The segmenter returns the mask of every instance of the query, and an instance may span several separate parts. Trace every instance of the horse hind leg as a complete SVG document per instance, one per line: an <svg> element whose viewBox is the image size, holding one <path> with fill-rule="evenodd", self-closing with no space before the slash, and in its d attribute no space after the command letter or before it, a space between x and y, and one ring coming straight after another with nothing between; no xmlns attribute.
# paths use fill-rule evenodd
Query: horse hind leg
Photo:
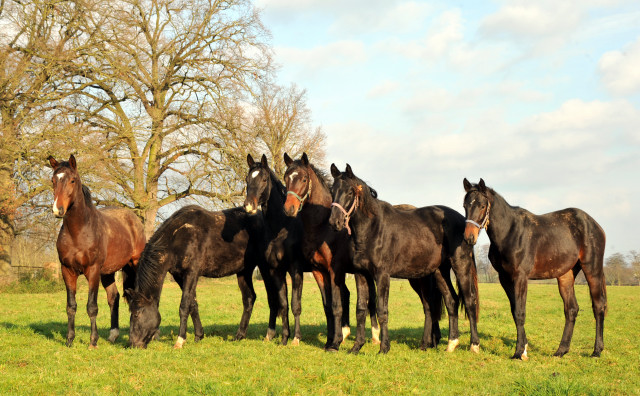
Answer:
<svg viewBox="0 0 640 396"><path fill-rule="evenodd" d="M600 257L593 261L591 265L583 263L582 268L589 286L592 303L592 307L596 323L596 337L592 357L599 357L604 347L603 338L604 320L607 308L606 286L602 263L604 258Z"/></svg>
<svg viewBox="0 0 640 396"><path fill-rule="evenodd" d="M111 320L111 325L108 340L109 342L114 343L119 336L119 301L120 297L117 288L114 274L101 275L101 283L107 294L107 301L110 308Z"/></svg>
<svg viewBox="0 0 640 396"><path fill-rule="evenodd" d="M575 295L574 285L576 272L571 270L566 273L558 278L557 277L559 291L564 303L565 325L561 341L559 347L553 356L560 357L566 354L569 350L575 323L575 321L579 311L579 307Z"/></svg>

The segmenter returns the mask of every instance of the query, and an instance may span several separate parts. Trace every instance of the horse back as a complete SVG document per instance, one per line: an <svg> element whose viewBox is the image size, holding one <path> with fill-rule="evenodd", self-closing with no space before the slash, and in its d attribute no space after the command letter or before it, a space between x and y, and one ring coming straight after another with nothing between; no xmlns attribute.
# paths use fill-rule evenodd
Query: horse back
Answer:
<svg viewBox="0 0 640 396"><path fill-rule="evenodd" d="M587 213L577 208L569 208L540 215L529 215L523 223L525 231L529 227L529 232L524 232L522 241L529 241L531 250L516 248L530 254L523 261L530 257L532 268L529 275L530 279L540 279L557 278L570 270L578 263L592 263L602 259L606 240L605 233L598 223Z"/></svg>
<svg viewBox="0 0 640 396"><path fill-rule="evenodd" d="M101 273L111 273L121 268L129 262L136 264L144 248L146 240L143 225L139 218L129 209L108 207L100 209L97 214L103 217L101 234L105 236L104 244L106 251L106 255L104 263L101 268Z"/></svg>

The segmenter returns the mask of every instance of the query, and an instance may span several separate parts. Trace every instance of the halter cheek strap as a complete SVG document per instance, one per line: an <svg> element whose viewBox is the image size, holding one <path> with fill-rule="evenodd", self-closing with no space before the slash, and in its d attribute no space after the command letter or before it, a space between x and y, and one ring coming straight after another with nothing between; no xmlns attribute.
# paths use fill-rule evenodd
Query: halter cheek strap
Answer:
<svg viewBox="0 0 640 396"><path fill-rule="evenodd" d="M491 205L489 201L488 200L488 205L485 214L484 218L481 224L478 223L470 219L466 219L466 223L469 223L473 225L479 229L487 228L489 224L489 215L491 207Z"/></svg>
<svg viewBox="0 0 640 396"><path fill-rule="evenodd" d="M309 178L309 182L307 192L304 197L300 197L298 194L293 191L287 191L287 195L292 195L298 199L300 203L299 210L298 208L298 213L302 210L304 202L310 195L312 184L311 178Z"/></svg>
<svg viewBox="0 0 640 396"><path fill-rule="evenodd" d="M351 230L349 226L349 224L350 216L358 205L358 195L356 195L353 203L349 211L346 211L339 203L335 202L333 202L331 206L333 207L334 206L338 208L345 216L344 220L345 228L347 229L348 235L351 235Z"/></svg>

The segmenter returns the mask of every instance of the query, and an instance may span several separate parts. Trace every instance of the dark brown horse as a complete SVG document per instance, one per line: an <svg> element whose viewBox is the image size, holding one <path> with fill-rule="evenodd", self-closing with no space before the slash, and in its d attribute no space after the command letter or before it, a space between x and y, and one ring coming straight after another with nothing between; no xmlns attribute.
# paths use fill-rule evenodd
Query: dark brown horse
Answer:
<svg viewBox="0 0 640 396"><path fill-rule="evenodd" d="M448 276L450 269L454 270L469 319L471 336L471 351L479 351L479 340L477 330L478 304L478 294L476 270L472 246L464 241L460 234L464 229L466 219L454 210L443 206L432 206L414 209L410 207L395 207L377 198L366 183L354 175L349 165L341 173L333 163L330 169L335 182L332 187L333 204L329 222L336 230L350 230L354 245L353 265L355 269L369 273L374 278L377 289L377 310L381 331L380 353L388 352L390 345L387 321L390 278L394 277L412 280L411 285L421 298L425 313L425 321L423 343L431 343L431 315L437 307L425 300L430 285L426 283L430 276L434 276L438 288L444 298L450 322L448 351L453 351L458 344L457 296Z"/></svg>
<svg viewBox="0 0 640 396"><path fill-rule="evenodd" d="M486 228L490 241L489 258L509 299L512 313L517 329L517 343L513 359L527 359L527 339L524 328L528 279L546 279L557 278L560 295L564 301L565 325L561 342L554 356L564 356L569 350L578 307L574 289L575 276L583 270L591 292L592 306L596 322L596 335L593 356L598 357L603 349L603 330L604 318L607 307L605 279L603 269L603 261L605 246L605 233L595 220L582 210L571 208L537 216L522 208L510 206L502 196L486 186L483 180L473 185L465 178L463 183L466 193L464 201L467 223L463 236L470 243L475 244L481 229Z"/></svg>
<svg viewBox="0 0 640 396"><path fill-rule="evenodd" d="M75 156L71 155L68 161L58 162L51 156L47 159L54 170L52 180L54 192L53 214L64 219L57 241L57 249L62 268L62 274L67 290L67 309L68 321L67 346L71 346L75 337L76 291L77 279L80 274L85 274L89 288L87 310L91 323L90 348L96 348L98 337L96 318L98 310L97 297L100 281L106 290L108 303L111 311L111 326L109 341L114 342L119 335L118 315L119 305L119 296L114 275L116 271L123 269L124 288L133 287L135 280L135 268L145 245L144 229L142 223L132 211L119 208L105 208L98 210L93 204L89 189L82 185L77 169Z"/></svg>
<svg viewBox="0 0 640 396"><path fill-rule="evenodd" d="M343 340L350 333L349 322L349 292L344 283L345 272L356 273L355 276L358 295L357 312L358 321L363 323L368 309L371 317L373 343L379 343L379 330L375 310L375 295L369 296L370 291L375 293L372 281L353 269L348 236L346 231L335 232L328 223L332 202L331 193L324 175L314 166L309 161L305 152L299 160L293 160L285 152L284 159L287 169L284 176L287 192L287 199L284 206L285 212L290 216L299 216L303 222L304 236L302 248L304 256L312 263L312 272L321 292L328 328L326 350L337 350ZM357 334L358 338L364 339L364 334ZM371 281L371 288L367 283Z"/></svg>

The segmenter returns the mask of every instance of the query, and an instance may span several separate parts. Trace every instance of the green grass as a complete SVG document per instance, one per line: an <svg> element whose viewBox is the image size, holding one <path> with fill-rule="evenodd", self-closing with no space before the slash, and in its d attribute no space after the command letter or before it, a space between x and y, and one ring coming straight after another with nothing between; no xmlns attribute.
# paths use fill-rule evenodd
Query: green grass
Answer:
<svg viewBox="0 0 640 396"><path fill-rule="evenodd" d="M515 329L504 293L498 284L481 284L480 355L469 352L468 321L461 320L461 345L453 355L445 352L448 321L441 322L445 338L436 350L419 351L423 320L422 307L406 281L392 281L390 297L390 324L391 350L387 356L378 356L378 346L367 343L357 357L346 353L353 343L352 335L338 353L323 353L326 329L318 289L312 280L304 284L302 323L303 341L297 348L263 341L268 313L263 283L256 282L258 297L246 341L232 342L240 318L241 304L240 294L234 278L202 281L198 289L198 299L206 338L194 344L191 323L186 346L181 350L172 350L178 328L179 289L172 283L165 286L160 305L162 337L144 350L124 349L128 339L128 311L125 303L121 305L121 338L113 345L107 342L109 319L104 290L100 290L98 322L100 337L97 350L89 350L89 321L85 309L87 292L86 283L80 283L75 343L71 349L64 346L66 331L65 293L33 294L0 293L0 394L101 394L124 393L153 394L411 394L607 394L640 394L640 349L638 345L640 326L640 287L608 287L609 309L605 324L605 351L600 359L590 359L594 341L595 326L586 286L577 286L576 291L581 310L576 325L571 351L561 359L552 357L560 340L564 322L562 303L555 285L532 284L529 288L527 328L530 361L510 361L515 345ZM350 287L354 319L355 287Z"/></svg>

